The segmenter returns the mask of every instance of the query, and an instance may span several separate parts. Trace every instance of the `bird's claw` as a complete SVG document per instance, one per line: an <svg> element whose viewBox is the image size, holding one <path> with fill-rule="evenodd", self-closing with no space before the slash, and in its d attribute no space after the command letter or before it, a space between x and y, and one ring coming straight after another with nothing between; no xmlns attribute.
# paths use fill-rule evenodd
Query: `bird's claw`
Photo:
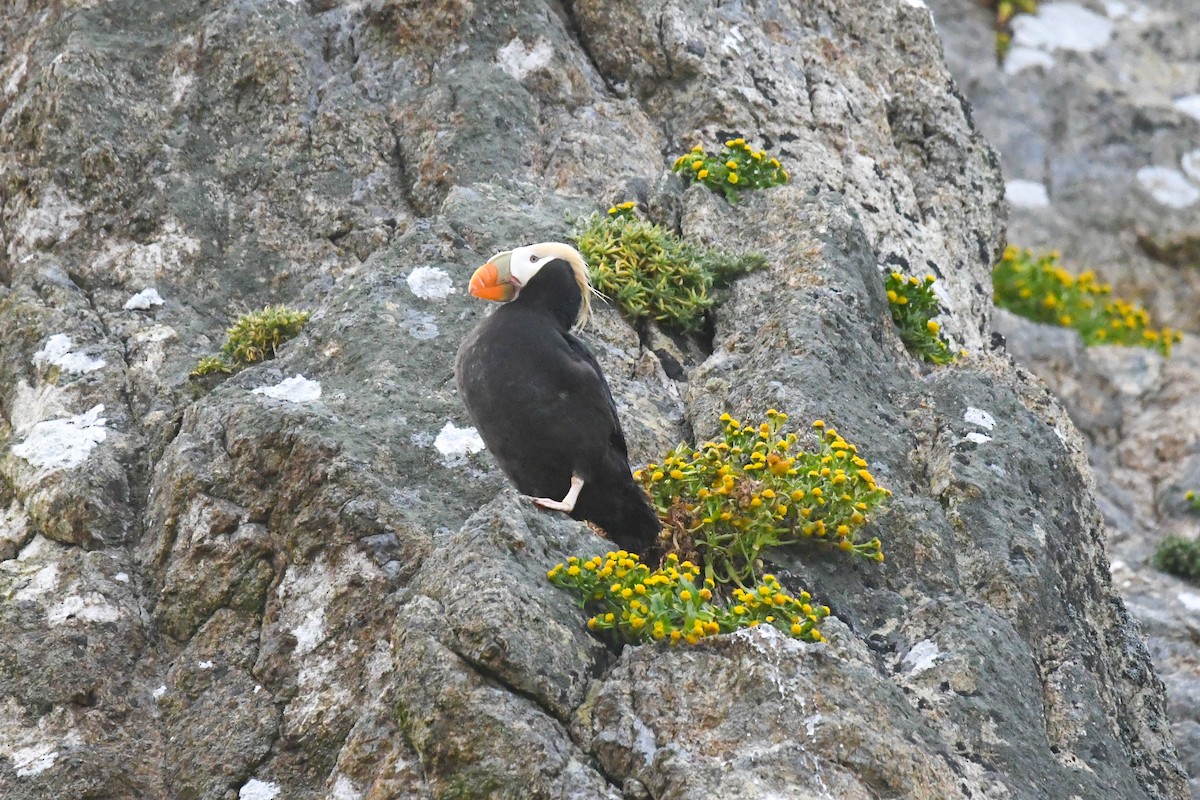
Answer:
<svg viewBox="0 0 1200 800"><path fill-rule="evenodd" d="M548 498L532 497L527 497L534 505L544 509L568 513L573 510L573 506L568 506L566 503Z"/></svg>

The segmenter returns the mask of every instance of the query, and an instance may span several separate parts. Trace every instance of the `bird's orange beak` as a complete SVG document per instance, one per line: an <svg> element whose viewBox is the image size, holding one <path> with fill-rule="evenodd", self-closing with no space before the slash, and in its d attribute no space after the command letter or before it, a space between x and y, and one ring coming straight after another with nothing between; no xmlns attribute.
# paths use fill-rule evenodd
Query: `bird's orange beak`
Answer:
<svg viewBox="0 0 1200 800"><path fill-rule="evenodd" d="M469 284L469 293L474 296L491 301L504 302L512 299L517 291L510 280L509 263L511 255L508 251L492 257L487 263L475 270Z"/></svg>

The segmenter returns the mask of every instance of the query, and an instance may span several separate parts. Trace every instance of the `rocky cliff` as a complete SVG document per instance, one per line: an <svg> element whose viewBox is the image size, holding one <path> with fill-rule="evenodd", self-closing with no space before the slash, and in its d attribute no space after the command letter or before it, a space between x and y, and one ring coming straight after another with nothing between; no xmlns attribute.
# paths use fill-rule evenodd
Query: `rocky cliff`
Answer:
<svg viewBox="0 0 1200 800"><path fill-rule="evenodd" d="M837 797L1185 798L1187 790L1165 717L1163 692L1138 631L1112 586L1085 441L1044 386L990 348L990 265L1004 242L1000 169L947 74L930 12L919 0L802 3L444 2L17 0L0 11L0 510L0 794L6 798ZM824 417L853 439L895 496L875 526L889 560L866 567L814 549L779 553L780 574L832 607L827 644L804 645L760 629L689 646L604 647L544 572L567 555L603 553L605 542L583 526L522 504L471 440L451 375L456 344L486 310L462 291L470 270L497 249L566 235L567 216L635 196L651 214L700 242L762 250L770 267L740 280L717 313L715 329L669 377L649 340L608 308L584 334L610 377L636 462L715 430L720 411L757 417L770 404L801 420ZM792 183L731 205L668 174L675 154L736 132L767 146L792 170ZM282 301L315 314L279 357L205 390L186 378L239 312ZM945 328L970 355L949 368L925 369L905 352L890 322L880 269L936 274L945 288Z"/></svg>
<svg viewBox="0 0 1200 800"><path fill-rule="evenodd" d="M933 7L949 66L972 104L979 127L1000 152L1012 215L1008 239L1024 247L1059 249L1072 272L1093 269L1115 284L1118 293L1138 300L1168 323L1194 333L1200 328L1200 80L1200 18L1187 0L1079 5L1071 2L1041 4L1042 14L1019 25L1011 55L999 66L987 57L990 44L981 33L989 24L985 9L939 0ZM1035 325L998 311L996 327L1006 335L1010 353L1049 384L1087 440L1109 538L1114 580L1145 634L1156 666L1166 685L1172 727L1195 797L1200 798L1200 655L1196 643L1200 596L1195 587L1155 570L1149 563L1156 546L1168 533L1194 538L1200 533L1200 517L1184 498L1188 490L1200 490L1200 341L1187 335L1168 360L1141 348L1084 347L1074 331Z"/></svg>

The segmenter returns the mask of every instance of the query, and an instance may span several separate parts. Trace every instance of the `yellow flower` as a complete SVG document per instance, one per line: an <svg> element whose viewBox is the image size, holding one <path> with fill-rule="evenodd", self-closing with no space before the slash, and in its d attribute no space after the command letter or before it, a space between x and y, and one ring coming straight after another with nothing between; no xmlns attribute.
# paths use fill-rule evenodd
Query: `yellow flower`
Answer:
<svg viewBox="0 0 1200 800"><path fill-rule="evenodd" d="M703 148L699 143L692 148L692 152L698 153L703 152Z"/></svg>
<svg viewBox="0 0 1200 800"><path fill-rule="evenodd" d="M680 599L685 602L689 602L691 600L692 596L691 592L686 589L680 592Z"/></svg>
<svg viewBox="0 0 1200 800"><path fill-rule="evenodd" d="M567 570L568 575L573 577L578 576L581 572L580 568L576 565L571 565Z"/></svg>
<svg viewBox="0 0 1200 800"><path fill-rule="evenodd" d="M695 170L700 170L703 166L703 161L694 161L692 164L692 168Z"/></svg>
<svg viewBox="0 0 1200 800"><path fill-rule="evenodd" d="M738 163L732 160L726 161L726 167L731 170L736 170L738 167Z"/></svg>
<svg viewBox="0 0 1200 800"><path fill-rule="evenodd" d="M731 172L727 179L729 183L734 184L738 183L739 177L736 172Z"/></svg>
<svg viewBox="0 0 1200 800"><path fill-rule="evenodd" d="M793 636L798 636L802 634L803 630L802 626L798 623L794 623L791 627L791 632Z"/></svg>
<svg viewBox="0 0 1200 800"><path fill-rule="evenodd" d="M684 476L683 472L677 469L671 471L670 474L671 477L676 480L681 480Z"/></svg>
<svg viewBox="0 0 1200 800"><path fill-rule="evenodd" d="M936 334L939 332L940 328L939 324L935 321L931 319L927 322L926 326L928 330L931 334Z"/></svg>
<svg viewBox="0 0 1200 800"><path fill-rule="evenodd" d="M710 172L706 169L702 169L697 172L697 179L702 180L706 179Z"/></svg>

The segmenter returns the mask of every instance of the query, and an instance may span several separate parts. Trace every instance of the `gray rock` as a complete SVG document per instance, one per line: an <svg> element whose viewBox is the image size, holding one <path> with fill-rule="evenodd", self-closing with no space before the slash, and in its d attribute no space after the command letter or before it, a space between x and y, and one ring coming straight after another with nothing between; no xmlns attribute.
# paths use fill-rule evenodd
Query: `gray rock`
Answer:
<svg viewBox="0 0 1200 800"><path fill-rule="evenodd" d="M952 86L928 12L917 3L817 2L793 8L736 4L415 3L112 2L68 5L29 0L0 12L0 475L0 793L2 797L297 798L824 796L1182 798L1186 790L1148 653L1110 582L1084 444L1056 400L1007 361L989 354L989 270L1005 226L997 164ZM656 355L661 332L635 330L608 308L584 334L609 375L637 463L715 429L721 410L754 416L776 405L801 425L820 415L856 442L895 497L875 524L889 555L884 566L853 564L811 548L774 554L789 586L804 584L835 609L827 645L802 645L764 631L716 638L699 647L609 647L587 634L582 613L544 574L569 554L594 555L609 545L585 526L532 508L512 493L486 453L470 452L451 372L456 345L488 309L463 291L471 270L490 254L520 242L565 237L569 218L632 195L698 242L763 251L771 267L737 282L717 315L714 340L685 343L669 372ZM749 195L735 207L666 173L679 148L738 132L773 150L793 171L791 185ZM894 268L938 274L947 291L945 329L973 355L955 367L929 371L906 355L891 325L880 275ZM207 389L186 381L197 358L216 350L236 313L280 301L312 310L311 322L278 356ZM72 430L51 468L29 461L33 427L55 419ZM78 372L33 361L59 333L104 367ZM321 384L320 399L295 402L253 393L299 375ZM165 303L132 315L123 303L153 285ZM979 431L969 407L989 412L995 430Z"/></svg>
<svg viewBox="0 0 1200 800"><path fill-rule="evenodd" d="M1187 490L1200 490L1200 409L1197 405L1200 365L1195 342L1200 276L1196 269L1200 196L1200 121L1189 100L1200 85L1200 62L1196 57L1200 28L1193 4L1176 0L1085 4L1096 19L1106 18L1113 32L1092 52L1047 51L1053 63L1007 74L1028 52L1000 68L993 58L986 10L940 0L932 4L950 68L974 107L975 121L1000 152L1006 181L1029 181L1043 186L1045 205L1028 206L1017 191L1012 198L1009 240L1018 246L1061 250L1065 266L1076 272L1092 268L1122 296L1144 303L1157 320L1189 332L1168 360L1149 350L1115 347L1084 348L1075 333L1028 323L997 310L995 327L1006 336L1009 353L1053 389L1086 439L1108 533L1114 580L1145 632L1155 665L1166 684L1172 727L1195 797L1200 798L1200 762L1193 680L1196 670L1195 605L1179 601L1194 590L1148 565L1157 544L1167 535L1198 536L1200 520L1183 498ZM1046 41L1061 43L1071 31L1060 30Z"/></svg>

